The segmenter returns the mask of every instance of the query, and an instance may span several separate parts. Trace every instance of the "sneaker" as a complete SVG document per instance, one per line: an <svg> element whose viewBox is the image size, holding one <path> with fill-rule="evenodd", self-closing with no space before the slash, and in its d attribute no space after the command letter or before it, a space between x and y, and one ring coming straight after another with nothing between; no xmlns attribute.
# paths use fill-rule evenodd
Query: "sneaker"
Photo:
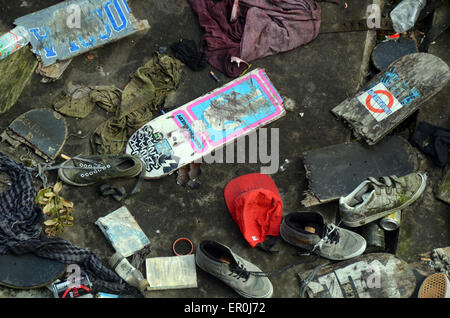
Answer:
<svg viewBox="0 0 450 318"><path fill-rule="evenodd" d="M351 193L345 197L341 197L339 203L340 213L344 224L350 227L358 227L374 221L389 215L396 211L401 210L410 205L418 199L425 190L427 177L426 174L417 173L413 173L400 178L395 176L387 177L383 177L378 180L374 178L369 178L363 182Z"/></svg>
<svg viewBox="0 0 450 318"><path fill-rule="evenodd" d="M126 177L134 177L140 174L143 168L143 163L139 158L125 154L123 155L98 155L72 158L63 163L58 170L58 174L61 180L69 184L76 186L89 186L105 180Z"/></svg>
<svg viewBox="0 0 450 318"><path fill-rule="evenodd" d="M202 241L195 256L197 266L206 272L216 277L235 290L241 296L247 298L270 298L273 293L273 287L269 279L266 277L254 275L253 273L262 272L258 267L235 254L226 246L214 241Z"/></svg>
<svg viewBox="0 0 450 318"><path fill-rule="evenodd" d="M295 212L288 215L284 218L280 227L280 234L283 240L290 244L313 252L317 252L320 256L331 260L335 260L339 261L353 258L363 254L366 248L366 240L360 235L351 231L338 227L333 224L328 224L324 222L322 215L314 212Z"/></svg>
<svg viewBox="0 0 450 318"><path fill-rule="evenodd" d="M450 298L450 282L446 275L442 273L436 273L426 278L422 284L419 290L418 294L418 298Z"/></svg>

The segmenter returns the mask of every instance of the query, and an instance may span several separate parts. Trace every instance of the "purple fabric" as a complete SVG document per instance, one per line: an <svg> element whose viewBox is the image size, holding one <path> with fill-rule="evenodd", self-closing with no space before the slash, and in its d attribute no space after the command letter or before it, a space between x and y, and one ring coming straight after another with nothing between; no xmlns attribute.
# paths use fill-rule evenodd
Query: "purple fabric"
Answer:
<svg viewBox="0 0 450 318"><path fill-rule="evenodd" d="M240 7L237 19L231 23L231 16L234 0L224 0L216 3L212 0L188 0L191 6L198 16L200 26L205 30L201 47L205 52L208 63L220 71L231 77L238 77L248 66L244 64L231 63L231 57L237 57L247 62L253 61L260 58L291 50L295 48L308 43L317 37L320 28L321 16L321 9L316 0L239 0Z"/></svg>

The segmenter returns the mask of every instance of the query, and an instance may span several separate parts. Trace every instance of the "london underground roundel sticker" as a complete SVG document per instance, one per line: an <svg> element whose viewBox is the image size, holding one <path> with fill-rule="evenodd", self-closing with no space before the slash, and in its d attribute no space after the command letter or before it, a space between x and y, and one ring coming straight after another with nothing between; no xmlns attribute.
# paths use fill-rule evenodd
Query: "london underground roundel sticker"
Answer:
<svg viewBox="0 0 450 318"><path fill-rule="evenodd" d="M389 91L383 83L380 83L375 86L366 92L361 95L357 98L366 108L375 119L379 122L385 119L392 114L402 108L401 104Z"/></svg>

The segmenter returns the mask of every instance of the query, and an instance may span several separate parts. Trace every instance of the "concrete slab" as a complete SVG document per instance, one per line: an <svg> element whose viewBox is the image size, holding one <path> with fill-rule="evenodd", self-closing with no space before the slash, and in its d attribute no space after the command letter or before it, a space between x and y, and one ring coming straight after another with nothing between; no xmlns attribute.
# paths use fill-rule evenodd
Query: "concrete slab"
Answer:
<svg viewBox="0 0 450 318"><path fill-rule="evenodd" d="M330 110L347 97L353 95L364 78L371 51L366 40L373 38L366 32L348 32L340 34L322 34L314 41L302 48L257 61L253 66L265 68L269 77L282 96L291 101L291 110L286 117L272 124L268 128L278 128L280 137L280 161L291 160L286 170L273 175L283 200L284 214L305 209L300 203L307 184L301 156L307 151L349 141L351 137L348 129L331 114ZM266 272L308 259L295 256L296 249L280 241L276 247L281 253L270 255L250 247L227 211L223 195L224 186L235 177L252 172L259 172L259 164L214 164L202 166L201 185L200 190L187 190L178 186L174 175L158 181L145 181L140 193L125 201L126 205L152 243L151 258L172 256L172 243L180 237L189 237L197 247L202 240L213 239L228 245L238 254L256 264ZM0 119L0 127L5 128L18 116L33 108L52 107L67 83L91 85L114 85L122 88L129 82L129 74L148 60L159 47L168 46L182 38L194 39L199 44L202 34L195 15L185 0L159 1L155 0L129 2L137 18L149 20L151 31L143 36L136 35L91 52L95 59L80 56L75 58L60 80L54 83L44 84L36 73L15 107ZM61 194L75 203L75 226L64 233L62 237L97 254L106 263L114 251L95 224L95 220L119 208L122 204L99 196L98 187L76 188L65 185ZM238 295L220 281L198 270L198 289L155 291L147 293L148 298L238 298ZM167 102L169 108L182 105L220 86L209 75L209 66L203 72L193 72L185 67L183 83ZM69 155L90 153L88 139L94 128L105 120L106 114L97 108L88 118L82 120L68 119L69 137L63 152ZM314 267L316 263L299 266L271 278L275 298L295 298L300 295L296 273ZM348 20L351 15L359 19L366 14L366 6L373 1L351 0L347 9L330 3L322 3L324 18ZM2 24L10 25L16 17L47 7L59 1L34 1L22 9L20 1L8 2L0 14ZM449 244L438 244L449 237L442 234L448 227L443 230L439 227L427 232L429 249ZM337 204L331 203L313 208L331 222L336 218ZM24 149L13 151L1 143L0 150L16 158L40 160ZM118 180L113 185L123 186L129 191L133 185L134 180ZM421 224L414 224L410 230L422 229ZM223 82L231 80L216 72ZM49 179L54 182L57 176L51 175Z"/></svg>

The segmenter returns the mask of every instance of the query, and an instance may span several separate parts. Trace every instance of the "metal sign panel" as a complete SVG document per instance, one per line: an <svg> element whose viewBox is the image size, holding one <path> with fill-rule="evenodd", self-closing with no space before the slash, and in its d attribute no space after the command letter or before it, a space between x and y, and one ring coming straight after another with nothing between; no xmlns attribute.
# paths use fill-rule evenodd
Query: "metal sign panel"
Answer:
<svg viewBox="0 0 450 318"><path fill-rule="evenodd" d="M126 0L69 0L23 17L16 19L15 24L24 27L29 32L30 40L34 53L40 56L44 67L62 60L66 60L111 42L125 37L143 29L142 24L132 15L131 10Z"/></svg>

